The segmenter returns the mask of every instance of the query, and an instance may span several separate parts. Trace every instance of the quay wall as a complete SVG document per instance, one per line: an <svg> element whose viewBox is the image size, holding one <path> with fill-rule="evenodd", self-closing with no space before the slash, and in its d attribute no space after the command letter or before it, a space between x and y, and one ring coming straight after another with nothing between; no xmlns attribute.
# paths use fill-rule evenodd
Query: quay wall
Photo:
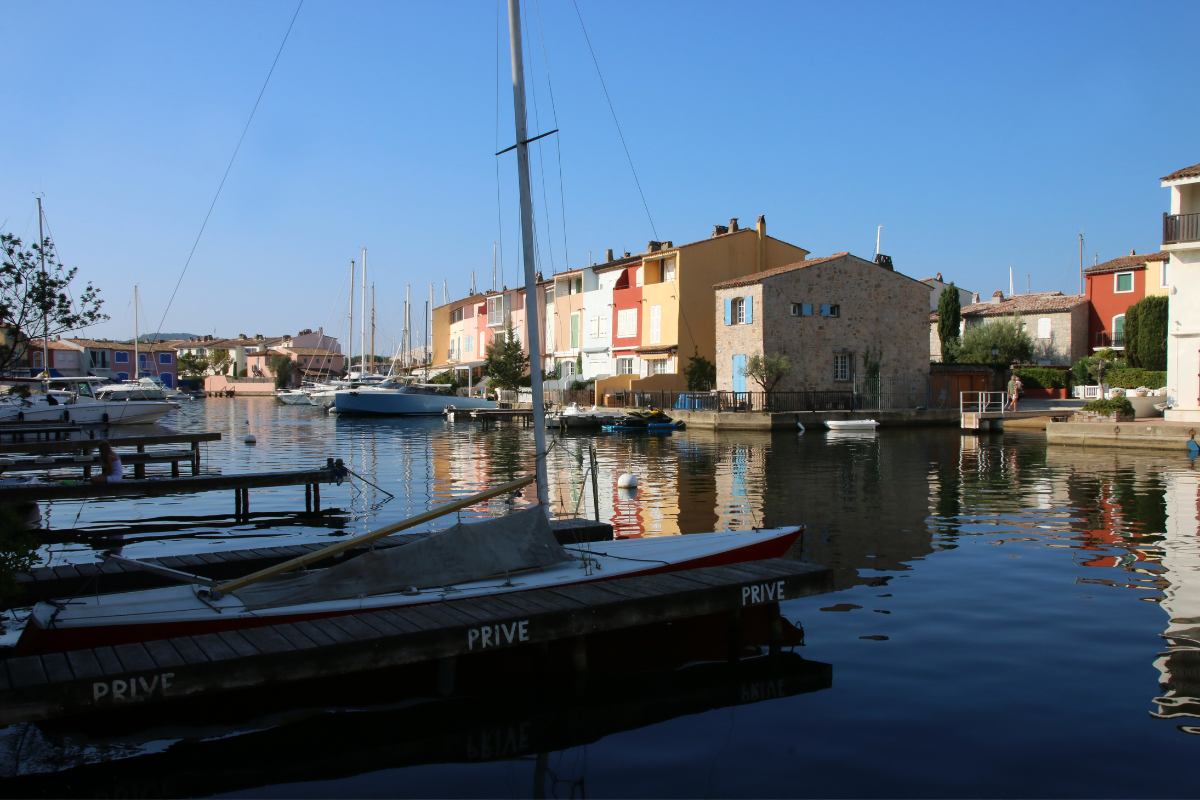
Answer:
<svg viewBox="0 0 1200 800"><path fill-rule="evenodd" d="M899 427L960 426L960 416L957 409L898 410L788 412L773 413L765 412L724 412L671 409L667 412L675 419L682 421L690 427L727 430L750 430L797 429L797 423L820 428L825 420L853 420L874 419L883 427Z"/></svg>
<svg viewBox="0 0 1200 800"><path fill-rule="evenodd" d="M1195 425L1140 421L1115 423L1081 422L1049 422L1045 428L1049 444L1132 448L1166 450L1187 453L1189 441L1195 438L1196 428L1200 428L1200 424Z"/></svg>
<svg viewBox="0 0 1200 800"><path fill-rule="evenodd" d="M206 377L204 381L204 391L210 393L223 392L233 389L235 396L270 396L275 394L274 378L233 378L223 375L212 375Z"/></svg>

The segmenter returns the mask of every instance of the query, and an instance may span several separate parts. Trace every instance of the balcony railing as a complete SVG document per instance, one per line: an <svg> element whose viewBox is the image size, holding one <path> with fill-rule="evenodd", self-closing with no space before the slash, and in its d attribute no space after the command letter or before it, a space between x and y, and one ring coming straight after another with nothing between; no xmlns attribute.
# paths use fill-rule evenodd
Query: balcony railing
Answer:
<svg viewBox="0 0 1200 800"><path fill-rule="evenodd" d="M1172 215L1164 213L1163 218L1163 245L1171 244L1200 241L1200 213Z"/></svg>

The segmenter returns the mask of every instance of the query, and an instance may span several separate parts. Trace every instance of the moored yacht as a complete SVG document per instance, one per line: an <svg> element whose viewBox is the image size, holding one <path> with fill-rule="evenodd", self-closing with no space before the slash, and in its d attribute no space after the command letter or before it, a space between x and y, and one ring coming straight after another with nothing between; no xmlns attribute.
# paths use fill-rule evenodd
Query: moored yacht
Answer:
<svg viewBox="0 0 1200 800"><path fill-rule="evenodd" d="M332 409L341 414L386 415L442 415L450 405L457 409L493 409L497 407L496 402L482 398L460 396L449 393L449 386L445 384L411 383L388 382L377 386L363 386L334 392Z"/></svg>

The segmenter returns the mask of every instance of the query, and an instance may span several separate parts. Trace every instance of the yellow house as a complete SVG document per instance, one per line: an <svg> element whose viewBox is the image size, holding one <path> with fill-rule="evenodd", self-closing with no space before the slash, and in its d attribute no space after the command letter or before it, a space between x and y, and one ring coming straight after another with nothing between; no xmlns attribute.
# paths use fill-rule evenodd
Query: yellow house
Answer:
<svg viewBox="0 0 1200 800"><path fill-rule="evenodd" d="M715 301L714 284L804 260L809 251L766 235L765 216L759 216L756 228L739 228L735 217L728 226L717 225L709 238L676 247L670 242L650 242L637 267L628 269L633 279L618 283L613 292L614 326L623 310L637 308L637 338L618 331L614 339L613 356L619 367L614 376L596 382L596 399L617 391L640 390L682 391L688 387L683 372L689 358L697 354L715 363L716 335L711 312Z"/></svg>

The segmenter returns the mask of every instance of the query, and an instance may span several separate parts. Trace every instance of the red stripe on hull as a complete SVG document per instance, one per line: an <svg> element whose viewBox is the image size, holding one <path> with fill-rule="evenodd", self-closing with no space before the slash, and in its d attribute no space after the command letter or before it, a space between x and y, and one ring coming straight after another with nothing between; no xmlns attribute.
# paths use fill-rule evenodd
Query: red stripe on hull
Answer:
<svg viewBox="0 0 1200 800"><path fill-rule="evenodd" d="M131 625L58 628L42 628L31 619L22 634L15 649L17 655L35 655L223 632L417 606L424 603L404 603L370 609L307 613L283 616L230 618L199 621L180 621ZM611 577L603 576L557 585L563 586L732 564L781 557L799 537L803 527L794 534L671 565L661 565ZM530 591L545 587L532 587L521 591Z"/></svg>

